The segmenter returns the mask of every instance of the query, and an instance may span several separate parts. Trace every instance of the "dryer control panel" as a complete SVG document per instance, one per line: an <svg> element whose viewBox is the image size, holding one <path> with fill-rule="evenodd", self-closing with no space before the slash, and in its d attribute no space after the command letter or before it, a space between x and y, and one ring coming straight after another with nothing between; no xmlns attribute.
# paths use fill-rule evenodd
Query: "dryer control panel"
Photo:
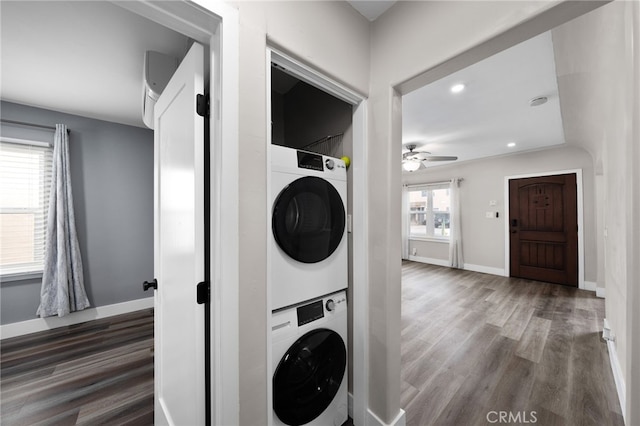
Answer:
<svg viewBox="0 0 640 426"><path fill-rule="evenodd" d="M324 171L323 159L322 155L307 152L303 151L297 151L298 167L308 169L320 171Z"/></svg>

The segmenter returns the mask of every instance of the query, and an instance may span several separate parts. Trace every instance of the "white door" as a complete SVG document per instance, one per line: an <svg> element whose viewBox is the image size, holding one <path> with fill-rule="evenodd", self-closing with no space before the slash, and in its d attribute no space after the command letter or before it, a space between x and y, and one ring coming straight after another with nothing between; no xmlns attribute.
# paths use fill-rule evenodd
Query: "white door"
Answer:
<svg viewBox="0 0 640 426"><path fill-rule="evenodd" d="M154 269L158 284L155 294L155 425L205 425L205 373L204 306L196 303L196 285L205 279L204 190L204 118L196 113L196 95L204 93L204 50L202 45L194 43L155 105L154 168L154 229L155 233L154 252Z"/></svg>

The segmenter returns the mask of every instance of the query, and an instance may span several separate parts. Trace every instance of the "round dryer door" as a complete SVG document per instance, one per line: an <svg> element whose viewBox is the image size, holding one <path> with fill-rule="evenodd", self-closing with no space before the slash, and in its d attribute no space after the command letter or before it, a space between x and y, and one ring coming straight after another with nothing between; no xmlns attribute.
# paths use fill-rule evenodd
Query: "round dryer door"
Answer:
<svg viewBox="0 0 640 426"><path fill-rule="evenodd" d="M272 219L272 228L275 239L280 248L292 258L303 263L314 263L319 262L327 258L335 251L344 235L345 223L345 212L343 201L334 186L326 180L316 177L307 176L296 180L283 189L274 203Z"/></svg>
<svg viewBox="0 0 640 426"><path fill-rule="evenodd" d="M305 334L292 345L279 362L273 377L273 403L274 411L280 420L287 425L303 425L313 420L323 413L330 404L337 393L343 379L346 367L346 348L342 338L334 331L326 329L316 329Z"/></svg>

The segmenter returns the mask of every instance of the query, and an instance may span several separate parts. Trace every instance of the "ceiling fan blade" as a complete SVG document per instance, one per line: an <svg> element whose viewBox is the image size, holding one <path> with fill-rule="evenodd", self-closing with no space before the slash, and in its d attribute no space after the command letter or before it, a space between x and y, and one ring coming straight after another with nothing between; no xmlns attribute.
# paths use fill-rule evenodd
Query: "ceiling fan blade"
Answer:
<svg viewBox="0 0 640 426"><path fill-rule="evenodd" d="M453 161L458 159L458 157L456 156L428 156L423 160L428 161Z"/></svg>

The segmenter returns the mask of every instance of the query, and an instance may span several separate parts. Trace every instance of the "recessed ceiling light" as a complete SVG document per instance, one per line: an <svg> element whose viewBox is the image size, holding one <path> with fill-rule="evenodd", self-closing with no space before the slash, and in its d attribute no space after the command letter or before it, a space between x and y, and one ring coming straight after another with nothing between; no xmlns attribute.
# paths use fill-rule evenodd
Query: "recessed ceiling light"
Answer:
<svg viewBox="0 0 640 426"><path fill-rule="evenodd" d="M506 146L511 148L516 146L516 143L515 142L511 142L507 144L508 145Z"/></svg>
<svg viewBox="0 0 640 426"><path fill-rule="evenodd" d="M451 90L452 93L459 93L463 91L465 89L465 85L461 83L460 83L452 86L450 90Z"/></svg>
<svg viewBox="0 0 640 426"><path fill-rule="evenodd" d="M529 102L530 106L533 107L541 105L547 102L548 100L548 98L544 96L540 96L532 99Z"/></svg>

